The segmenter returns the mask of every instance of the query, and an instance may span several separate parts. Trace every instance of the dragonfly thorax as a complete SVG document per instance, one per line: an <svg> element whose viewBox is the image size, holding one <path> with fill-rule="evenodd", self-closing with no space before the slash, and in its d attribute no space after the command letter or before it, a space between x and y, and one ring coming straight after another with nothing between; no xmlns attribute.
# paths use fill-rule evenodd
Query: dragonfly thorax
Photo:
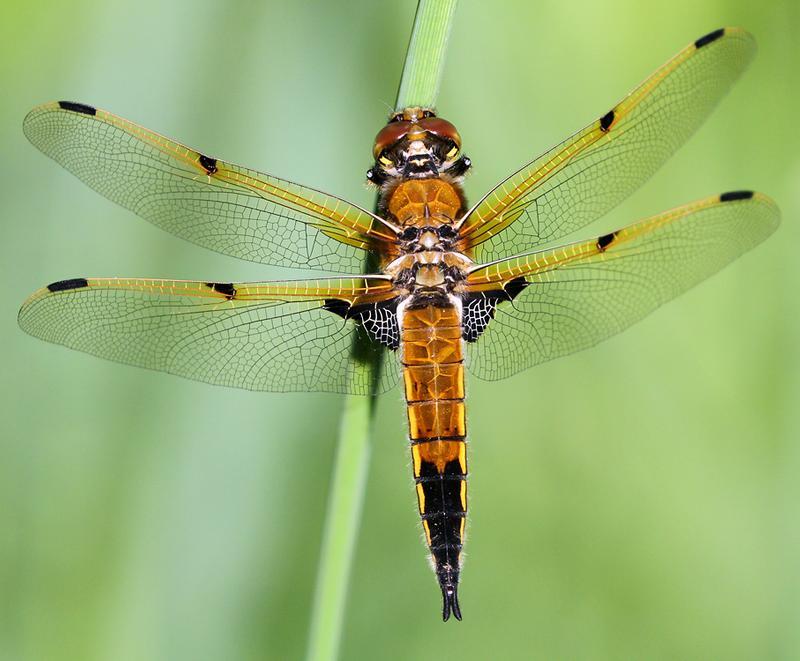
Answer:
<svg viewBox="0 0 800 661"><path fill-rule="evenodd" d="M436 250L425 250L400 256L387 266L385 272L392 277L395 287L409 295L437 290L447 294L457 292L465 280L469 269L473 264L472 260L460 253L452 251Z"/></svg>
<svg viewBox="0 0 800 661"><path fill-rule="evenodd" d="M413 225L405 228L399 237L401 250L405 253L414 253L426 251L453 251L457 237L457 233L452 225L448 223L443 224L419 226Z"/></svg>

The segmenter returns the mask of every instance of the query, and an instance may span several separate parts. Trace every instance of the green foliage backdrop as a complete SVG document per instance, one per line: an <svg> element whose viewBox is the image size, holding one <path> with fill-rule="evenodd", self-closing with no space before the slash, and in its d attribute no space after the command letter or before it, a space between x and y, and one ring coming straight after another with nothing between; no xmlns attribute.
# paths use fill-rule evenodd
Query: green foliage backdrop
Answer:
<svg viewBox="0 0 800 661"><path fill-rule="evenodd" d="M400 390L382 398L342 649L345 659L459 658L464 659L790 659L800 657L800 368L798 290L800 283L800 147L796 127L800 85L800 9L792 0L644 3L464 2L457 14L438 108L458 126L476 167L467 189L473 200L500 177L596 117L683 45L720 25L742 25L755 33L761 48L755 64L702 130L649 184L597 226L610 228L713 192L754 187L776 198L785 223L765 245L639 325L602 346L500 383L470 382L471 531L462 592L463 624L439 622L439 595L419 539ZM341 398L327 395L267 395L220 389L104 362L30 339L16 328L16 309L27 294L47 282L73 276L127 275L228 281L288 276L288 272L238 262L174 239L89 191L25 143L20 122L31 105L61 97L96 104L216 155L371 204L372 194L361 185L373 137L393 102L416 3L244 1L5 3L0 11L0 126L2 238L0 309L0 660L213 660L298 659L303 655Z"/></svg>

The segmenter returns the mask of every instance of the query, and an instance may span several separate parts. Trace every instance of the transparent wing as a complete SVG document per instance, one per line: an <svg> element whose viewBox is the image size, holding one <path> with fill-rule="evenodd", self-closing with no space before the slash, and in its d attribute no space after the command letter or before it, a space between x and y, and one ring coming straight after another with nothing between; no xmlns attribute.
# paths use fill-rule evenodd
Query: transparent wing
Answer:
<svg viewBox="0 0 800 661"><path fill-rule="evenodd" d="M684 49L653 74L610 111L581 131L514 173L485 196L465 218L461 226L462 247L480 246L475 253L480 261L489 261L530 250L566 236L600 217L633 192L682 145L705 119L749 63L755 52L755 43L751 35L737 28L727 28L709 34Z"/></svg>
<svg viewBox="0 0 800 661"><path fill-rule="evenodd" d="M384 243L394 241L394 232L378 217L339 198L249 169L214 159L105 111L73 102L55 102L36 107L24 120L24 134L34 145L99 193L171 233L212 250L251 261L280 266L342 272L360 272L364 261L364 249L381 250Z"/></svg>
<svg viewBox="0 0 800 661"><path fill-rule="evenodd" d="M473 292L497 292L501 286L512 300L498 304L484 334L470 347L469 368L478 377L490 380L503 378L540 363L587 348L619 332L715 272L769 236L779 224L779 212L772 199L757 193L735 192L709 198L669 211L596 239L476 267L468 278L468 289Z"/></svg>
<svg viewBox="0 0 800 661"><path fill-rule="evenodd" d="M364 361L352 359L354 341L366 339L360 326L329 310L342 306L375 304L393 297L390 281L377 277L350 278L237 284L135 279L76 279L58 282L36 292L21 306L18 324L31 335L114 361L162 371L213 384L265 391L319 391L362 394L371 393L371 373ZM385 365L377 389L381 391L391 388L398 378L395 364L390 360Z"/></svg>

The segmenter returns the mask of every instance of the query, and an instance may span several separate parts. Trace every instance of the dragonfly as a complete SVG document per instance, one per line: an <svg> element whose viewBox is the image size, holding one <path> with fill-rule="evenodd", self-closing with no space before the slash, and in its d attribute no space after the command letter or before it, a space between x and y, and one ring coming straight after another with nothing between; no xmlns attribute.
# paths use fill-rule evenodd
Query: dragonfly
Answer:
<svg viewBox="0 0 800 661"><path fill-rule="evenodd" d="M712 195L609 232L573 240L572 236L613 208L652 175L701 124L747 66L756 52L753 36L739 28L718 29L689 44L619 102L576 133L511 174L470 206L462 186L471 165L456 127L430 108L410 107L395 112L377 134L367 179L378 191L374 212L333 195L208 156L92 105L62 101L38 106L25 117L24 132L35 146L101 194L168 232L226 255L265 264L323 271L319 278L255 282L214 282L154 279L77 277L52 283L32 294L21 307L18 324L32 336L112 360L219 385L262 391L318 391L376 396L401 382L406 401L413 474L422 527L442 597L442 618L462 619L458 595L467 510L467 442L464 368L479 379L495 380L594 345L624 329L763 241L779 224L779 209L766 194L742 190ZM364 273L365 258L375 263L374 273ZM375 359L386 353L383 368L376 372Z"/></svg>

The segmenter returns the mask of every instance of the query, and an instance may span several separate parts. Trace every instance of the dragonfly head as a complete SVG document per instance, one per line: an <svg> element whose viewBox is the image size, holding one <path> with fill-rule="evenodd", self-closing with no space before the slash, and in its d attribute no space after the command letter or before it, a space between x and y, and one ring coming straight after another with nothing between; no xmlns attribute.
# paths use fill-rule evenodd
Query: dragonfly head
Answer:
<svg viewBox="0 0 800 661"><path fill-rule="evenodd" d="M432 109L408 108L393 115L386 126L377 134L373 149L374 165L367 173L367 179L378 186L396 179L428 178L448 175L454 178L461 178L471 166L470 160L461 154L461 138L455 126L446 120L436 117Z"/></svg>

